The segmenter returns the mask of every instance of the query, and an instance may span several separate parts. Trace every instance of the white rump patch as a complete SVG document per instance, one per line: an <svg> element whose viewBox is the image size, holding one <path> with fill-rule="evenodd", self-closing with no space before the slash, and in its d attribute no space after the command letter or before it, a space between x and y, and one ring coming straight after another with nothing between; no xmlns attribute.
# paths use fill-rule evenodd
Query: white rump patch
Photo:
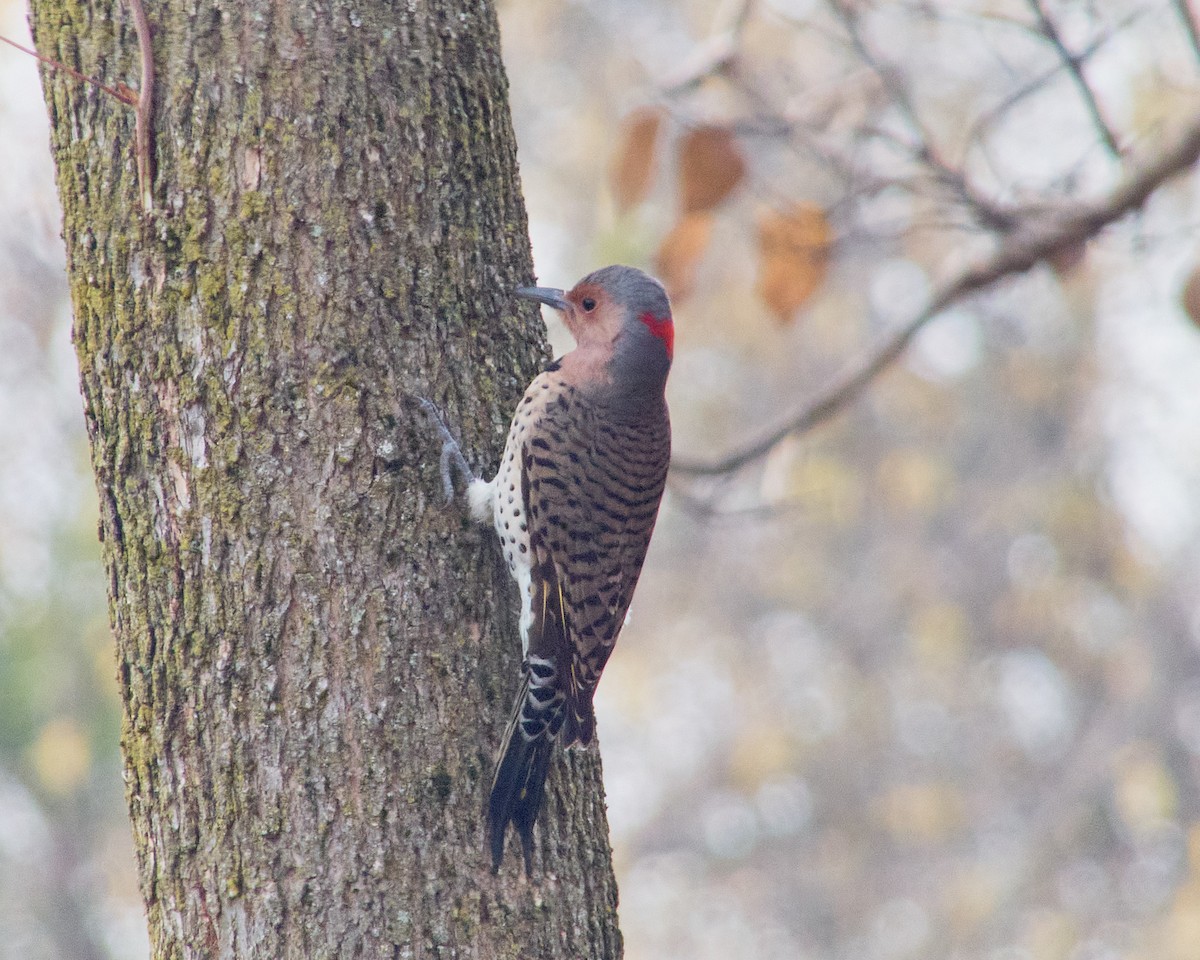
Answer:
<svg viewBox="0 0 1200 960"><path fill-rule="evenodd" d="M470 514L475 522L485 522L492 519L493 513L494 481L487 481L476 477L468 484L467 495Z"/></svg>

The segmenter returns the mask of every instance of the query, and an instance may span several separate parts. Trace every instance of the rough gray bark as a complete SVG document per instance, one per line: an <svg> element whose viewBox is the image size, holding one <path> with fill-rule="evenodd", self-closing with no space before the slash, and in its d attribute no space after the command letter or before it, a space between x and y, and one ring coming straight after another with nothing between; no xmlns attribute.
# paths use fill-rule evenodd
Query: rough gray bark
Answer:
<svg viewBox="0 0 1200 960"><path fill-rule="evenodd" d="M155 61L153 209L139 203L133 109L62 74L45 74L75 313L76 340L95 470L125 718L123 741L129 802L155 957L619 957L621 949L597 755L564 759L553 772L532 884L513 857L493 878L482 846L482 806L518 672L515 603L492 541L440 504L436 440L408 397L425 393L445 408L482 470L493 468L510 410L539 361L536 315L510 298L511 288L530 279L529 251L494 13L489 2L168 3L149 5ZM33 23L39 51L96 77L137 87L141 73L132 16L118 4L33 0Z"/></svg>

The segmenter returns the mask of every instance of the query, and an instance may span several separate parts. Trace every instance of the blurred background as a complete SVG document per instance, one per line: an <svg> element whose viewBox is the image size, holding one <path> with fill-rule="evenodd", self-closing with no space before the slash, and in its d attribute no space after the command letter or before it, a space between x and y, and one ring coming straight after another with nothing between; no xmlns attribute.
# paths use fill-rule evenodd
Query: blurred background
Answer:
<svg viewBox="0 0 1200 960"><path fill-rule="evenodd" d="M735 468L720 462L799 414L898 337L957 276L1029 231L1048 231L1142 177L1200 119L1200 42L1187 0L772 0L724 2L502 0L499 5L539 281L563 287L602 263L629 262L662 275L674 296L678 347L669 391L678 463L627 630L598 693L598 710L628 958L731 958L1063 960L1195 960L1200 954L1200 194L1195 170L1155 188L1142 210L1030 271L953 301L881 375L814 429L788 436ZM122 799L114 670L76 373L45 113L32 59L0 47L0 650L0 958L143 958L147 951ZM23 4L0 0L0 32L27 43Z"/></svg>

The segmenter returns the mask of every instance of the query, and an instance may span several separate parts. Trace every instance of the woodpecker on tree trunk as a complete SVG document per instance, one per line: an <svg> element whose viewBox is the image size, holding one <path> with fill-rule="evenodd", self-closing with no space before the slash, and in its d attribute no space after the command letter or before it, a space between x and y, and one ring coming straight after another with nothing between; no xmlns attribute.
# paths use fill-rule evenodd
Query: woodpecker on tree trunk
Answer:
<svg viewBox="0 0 1200 960"><path fill-rule="evenodd" d="M532 829L539 812L554 744L587 746L594 736L593 693L622 627L645 558L665 484L670 457L670 425L664 389L672 358L674 329L668 297L660 283L636 268L612 265L587 275L573 289L519 288L516 294L559 310L577 345L533 380L517 407L497 475L490 481L472 477L467 490L472 515L480 521L492 520L521 599L522 679L492 783L486 827L494 869L499 869L509 822L518 830L527 874L532 870ZM456 443L439 420L444 439L443 478L450 496L449 459L471 476Z"/></svg>

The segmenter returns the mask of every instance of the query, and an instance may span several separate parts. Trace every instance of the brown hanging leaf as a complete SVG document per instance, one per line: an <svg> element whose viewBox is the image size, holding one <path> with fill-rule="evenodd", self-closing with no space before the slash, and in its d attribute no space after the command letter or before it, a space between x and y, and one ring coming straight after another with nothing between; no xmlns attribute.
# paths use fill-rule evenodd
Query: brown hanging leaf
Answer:
<svg viewBox="0 0 1200 960"><path fill-rule="evenodd" d="M789 323L797 309L806 302L821 285L827 273L831 242L831 231L828 220L820 207L811 203L798 203L783 211L768 210L759 216L758 233L760 258L757 285L757 291L781 324Z"/></svg>
<svg viewBox="0 0 1200 960"><path fill-rule="evenodd" d="M673 299L682 300L689 296L694 287L697 267L711 237L713 218L709 213L691 213L682 218L664 239L655 256L655 265L658 274Z"/></svg>
<svg viewBox="0 0 1200 960"><path fill-rule="evenodd" d="M682 209L685 214L712 209L728 196L745 176L746 162L732 132L724 127L707 126L694 129L681 138L678 149L678 168Z"/></svg>
<svg viewBox="0 0 1200 960"><path fill-rule="evenodd" d="M638 204L645 196L652 182L662 117L661 112L655 108L645 107L632 112L622 121L619 145L610 170L611 184L618 208L622 212Z"/></svg>
<svg viewBox="0 0 1200 960"><path fill-rule="evenodd" d="M1181 292L1181 304L1185 312L1194 325L1200 327L1200 265L1197 265L1189 275Z"/></svg>

